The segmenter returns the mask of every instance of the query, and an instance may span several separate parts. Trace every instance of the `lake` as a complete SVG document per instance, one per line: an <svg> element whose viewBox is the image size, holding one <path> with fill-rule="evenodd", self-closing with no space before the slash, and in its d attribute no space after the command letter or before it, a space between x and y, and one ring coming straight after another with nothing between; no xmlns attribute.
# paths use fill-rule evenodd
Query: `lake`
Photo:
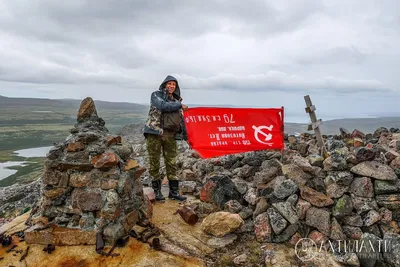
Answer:
<svg viewBox="0 0 400 267"><path fill-rule="evenodd" d="M27 158L38 157L46 157L46 155L53 146L49 146L45 147L42 147L26 149L14 151L18 156Z"/></svg>
<svg viewBox="0 0 400 267"><path fill-rule="evenodd" d="M0 163L0 180L1 180L10 176L16 173L17 171L18 170L7 169L7 167L17 166L21 166L26 162L9 161L7 162Z"/></svg>
<svg viewBox="0 0 400 267"><path fill-rule="evenodd" d="M39 147L35 148L25 149L14 151L14 153L18 156L26 158L39 157L46 157L46 155L53 146L48 146L44 147ZM24 166L22 165L26 162L22 161L9 161L1 163L0 164L0 180L4 179L16 173L18 171L10 169L6 168L8 167L19 166Z"/></svg>

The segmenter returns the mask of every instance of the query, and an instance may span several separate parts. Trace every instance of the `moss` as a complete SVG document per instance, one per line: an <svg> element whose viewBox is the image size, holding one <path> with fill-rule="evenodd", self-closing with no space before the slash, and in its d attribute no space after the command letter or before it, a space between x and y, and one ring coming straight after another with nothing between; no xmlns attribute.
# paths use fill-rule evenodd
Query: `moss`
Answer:
<svg viewBox="0 0 400 267"><path fill-rule="evenodd" d="M223 267L227 266L231 266L234 265L232 257L229 255L223 255L221 258L219 263L218 266L223 266Z"/></svg>

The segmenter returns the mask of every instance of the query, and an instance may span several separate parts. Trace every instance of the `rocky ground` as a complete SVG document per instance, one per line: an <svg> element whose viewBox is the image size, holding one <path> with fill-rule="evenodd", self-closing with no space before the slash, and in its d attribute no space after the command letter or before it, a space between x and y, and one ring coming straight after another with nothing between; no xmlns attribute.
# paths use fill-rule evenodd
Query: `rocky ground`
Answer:
<svg viewBox="0 0 400 267"><path fill-rule="evenodd" d="M285 136L285 151L262 151L239 154L204 160L188 148L185 142L179 142L180 153L178 163L182 180L181 191L191 196L187 203L201 218L193 227L184 222L174 211L180 207L179 203L172 201L153 204L153 222L160 230L164 239L176 247L172 253L191 256L201 260L203 266L385 266L400 266L400 154L400 137L398 129L379 128L375 132L366 134L356 130L351 132L340 128L340 134L324 136L328 152L324 157L320 156L314 135ZM130 125L121 132L122 140L131 143L135 159L143 166L147 166L146 147L140 131L141 125ZM310 249L300 255L295 253L295 248L301 238L308 238L312 245L336 252L321 255ZM338 253L342 240L364 242L372 246L367 250ZM146 171L141 178L144 185L151 184ZM382 242L390 242L390 250L383 250ZM27 203L18 205L25 208L31 205ZM151 189L147 188L145 193L151 196ZM31 190L39 190L33 183ZM17 195L22 193L16 189Z"/></svg>

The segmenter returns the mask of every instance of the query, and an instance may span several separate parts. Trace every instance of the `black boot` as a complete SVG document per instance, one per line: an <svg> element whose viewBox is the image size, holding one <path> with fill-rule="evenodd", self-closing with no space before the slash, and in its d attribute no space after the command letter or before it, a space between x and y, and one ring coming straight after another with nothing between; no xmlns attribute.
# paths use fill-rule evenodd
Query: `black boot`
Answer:
<svg viewBox="0 0 400 267"><path fill-rule="evenodd" d="M162 196L161 187L161 181L159 178L158 180L152 181L152 187L154 191L155 195L156 202L157 201L164 201L165 199L163 195Z"/></svg>
<svg viewBox="0 0 400 267"><path fill-rule="evenodd" d="M185 201L187 198L179 194L179 181L177 180L169 180L169 190L170 188L169 194L169 198L181 201Z"/></svg>

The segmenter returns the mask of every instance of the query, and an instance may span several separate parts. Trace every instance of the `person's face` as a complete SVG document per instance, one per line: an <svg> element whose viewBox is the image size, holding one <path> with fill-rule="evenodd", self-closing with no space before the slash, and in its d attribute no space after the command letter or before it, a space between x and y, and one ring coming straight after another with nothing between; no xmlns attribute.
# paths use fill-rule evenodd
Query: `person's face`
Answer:
<svg viewBox="0 0 400 267"><path fill-rule="evenodd" d="M169 94L171 94L175 91L176 87L176 82L174 81L169 81L168 83L167 81L166 88Z"/></svg>

